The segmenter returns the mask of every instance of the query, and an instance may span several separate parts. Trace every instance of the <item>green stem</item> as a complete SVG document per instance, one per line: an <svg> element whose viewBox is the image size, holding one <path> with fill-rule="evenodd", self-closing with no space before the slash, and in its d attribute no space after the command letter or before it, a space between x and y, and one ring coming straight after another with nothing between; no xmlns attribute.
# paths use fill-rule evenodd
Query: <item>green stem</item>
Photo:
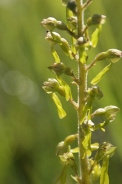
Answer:
<svg viewBox="0 0 122 184"><path fill-rule="evenodd" d="M90 68L94 66L97 61L95 58L87 67L86 69L89 70Z"/></svg>
<svg viewBox="0 0 122 184"><path fill-rule="evenodd" d="M79 155L79 166L80 174L79 172L80 182L78 183L83 184L90 184L90 182L88 166L87 154L85 149L83 145L84 136L83 133L82 129L83 123L83 112L86 101L86 97L87 83L87 76L86 65L80 61L80 57L78 63L78 78L79 82L78 89L78 107L79 107L77 111L78 117L78 137ZM84 36L82 35L82 31L84 26L84 11L82 7L83 7L83 0L77 0L77 10L78 28L78 37ZM79 57L80 55L80 50L79 52Z"/></svg>
<svg viewBox="0 0 122 184"><path fill-rule="evenodd" d="M84 122L83 121L84 112L84 108L86 100L86 96L87 80L87 74L85 69L85 65L80 62L79 63L78 67L79 71L79 79L80 83L79 81L78 94L78 102L79 106L78 113L78 140L79 152L79 156L80 172L80 177L82 182L80 183L85 184L90 184L89 177L88 165L87 154L85 149L83 145L84 137L84 132L82 131L83 129L82 127Z"/></svg>
<svg viewBox="0 0 122 184"><path fill-rule="evenodd" d="M82 31L84 23L84 11L82 10L83 4L83 0L76 0L77 2L77 11L78 25L78 37L82 36Z"/></svg>
<svg viewBox="0 0 122 184"><path fill-rule="evenodd" d="M92 1L93 0L89 0L85 2L83 8L84 10L89 6Z"/></svg>

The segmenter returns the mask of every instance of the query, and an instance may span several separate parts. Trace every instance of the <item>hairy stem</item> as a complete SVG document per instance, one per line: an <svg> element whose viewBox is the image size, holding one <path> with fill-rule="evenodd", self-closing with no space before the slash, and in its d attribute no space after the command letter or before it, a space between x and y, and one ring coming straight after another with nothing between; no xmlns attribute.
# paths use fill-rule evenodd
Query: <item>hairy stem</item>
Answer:
<svg viewBox="0 0 122 184"><path fill-rule="evenodd" d="M84 23L84 11L82 10L83 6L83 0L76 0L77 2L77 11L78 25L78 37L82 36L82 31Z"/></svg>
<svg viewBox="0 0 122 184"><path fill-rule="evenodd" d="M85 2L83 6L84 10L85 9L89 6L92 1L93 0L89 0Z"/></svg>
<svg viewBox="0 0 122 184"><path fill-rule="evenodd" d="M88 167L88 163L86 150L84 149L83 144L84 136L82 131L83 121L83 109L85 105L86 101L86 97L87 83L87 77L86 66L79 58L78 65L78 77L79 81L78 90L78 108L79 106L77 113L78 111L78 137L79 155L79 160L80 178L80 184L90 184L90 181ZM77 0L77 10L78 28L78 37L84 36L82 35L82 31L84 27L84 15L83 4L83 0ZM80 52L79 55L80 57Z"/></svg>
<svg viewBox="0 0 122 184"><path fill-rule="evenodd" d="M96 61L97 62L95 58L87 67L86 69L88 70L95 65Z"/></svg>

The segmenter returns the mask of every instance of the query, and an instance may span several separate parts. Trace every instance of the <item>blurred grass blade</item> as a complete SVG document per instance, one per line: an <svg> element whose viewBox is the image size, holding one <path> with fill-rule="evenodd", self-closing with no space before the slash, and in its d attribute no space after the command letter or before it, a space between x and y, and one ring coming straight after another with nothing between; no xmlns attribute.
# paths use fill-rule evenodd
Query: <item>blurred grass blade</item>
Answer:
<svg viewBox="0 0 122 184"><path fill-rule="evenodd" d="M64 110L60 101L58 97L54 92L52 95L52 98L57 107L58 113L60 119L64 118L66 116L66 112Z"/></svg>
<svg viewBox="0 0 122 184"><path fill-rule="evenodd" d="M66 183L66 179L68 166L64 166L60 175L57 180L55 184L65 184Z"/></svg>
<svg viewBox="0 0 122 184"><path fill-rule="evenodd" d="M91 82L92 85L96 85L102 78L105 73L108 72L112 65L111 63L105 67L98 75L94 78L93 79Z"/></svg>

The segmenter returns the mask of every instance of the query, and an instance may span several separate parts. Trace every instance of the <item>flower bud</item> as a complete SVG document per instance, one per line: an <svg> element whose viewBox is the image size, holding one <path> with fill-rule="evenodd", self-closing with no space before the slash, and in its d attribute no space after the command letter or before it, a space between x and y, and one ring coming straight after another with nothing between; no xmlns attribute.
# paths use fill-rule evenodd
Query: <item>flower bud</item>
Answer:
<svg viewBox="0 0 122 184"><path fill-rule="evenodd" d="M65 63L59 62L61 63L55 63L47 68L54 72L57 76L59 76L63 74L74 77L74 75L73 70L69 67L67 67L63 64Z"/></svg>
<svg viewBox="0 0 122 184"><path fill-rule="evenodd" d="M61 21L59 21L52 17L48 17L47 19L42 19L44 20L40 23L49 31L51 31L56 28L62 30L67 30L67 26Z"/></svg>
<svg viewBox="0 0 122 184"><path fill-rule="evenodd" d="M44 82L43 85L43 89L49 94L53 93L53 92L57 91L58 87L59 89L59 84L57 80L52 78L49 78L48 81Z"/></svg>
<svg viewBox="0 0 122 184"><path fill-rule="evenodd" d="M65 72L65 65L61 62L59 63L55 63L47 68L49 68L49 69L53 71L56 75L60 76L61 75Z"/></svg>
<svg viewBox="0 0 122 184"><path fill-rule="evenodd" d="M77 11L77 7L76 0L69 0L67 6L67 8L71 10L75 15Z"/></svg>
<svg viewBox="0 0 122 184"><path fill-rule="evenodd" d="M56 79L50 78L49 77L48 81L44 82L43 87L42 88L49 94L51 94L57 91L60 95L65 96L65 92L64 89L59 83Z"/></svg>
<svg viewBox="0 0 122 184"><path fill-rule="evenodd" d="M64 141L60 142L59 143L57 146L56 150L56 154L57 156L62 155L66 152L67 152L67 143L66 145Z"/></svg>
<svg viewBox="0 0 122 184"><path fill-rule="evenodd" d="M122 56L122 51L115 49L110 49L105 52L102 52L98 54L95 58L96 62L97 61L103 60L109 58L113 64L114 63L117 62Z"/></svg>
<svg viewBox="0 0 122 184"><path fill-rule="evenodd" d="M109 49L107 52L108 58L110 58L111 62L114 63L118 61L122 56L122 51L115 49Z"/></svg>
<svg viewBox="0 0 122 184"><path fill-rule="evenodd" d="M42 19L44 20L40 23L49 31L51 31L56 27L57 23L57 20L56 19L52 17L48 17L47 19Z"/></svg>
<svg viewBox="0 0 122 184"><path fill-rule="evenodd" d="M116 106L111 106L113 105L105 107L106 113L107 114L105 114L107 118L111 121L113 121L115 119L116 115L119 110L120 109Z"/></svg>
<svg viewBox="0 0 122 184"><path fill-rule="evenodd" d="M54 32L47 32L47 34L45 38L51 45L54 45L61 42L61 37L58 33Z"/></svg>
<svg viewBox="0 0 122 184"><path fill-rule="evenodd" d="M96 62L97 61L103 60L107 58L107 52L102 52L98 54L95 58Z"/></svg>
<svg viewBox="0 0 122 184"><path fill-rule="evenodd" d="M92 117L97 116L105 115L106 111L105 108L100 108L96 110L95 110L92 115Z"/></svg>
<svg viewBox="0 0 122 184"><path fill-rule="evenodd" d="M94 14L93 16L88 18L87 22L87 26L95 25L100 24L104 24L105 22L106 16L104 15Z"/></svg>
<svg viewBox="0 0 122 184"><path fill-rule="evenodd" d="M70 135L66 137L64 141L65 143L65 144L69 145L70 144L76 140L78 135L76 134L72 135Z"/></svg>
<svg viewBox="0 0 122 184"><path fill-rule="evenodd" d="M110 105L112 106L107 106L104 108L100 108L95 111L92 115L92 117L97 116L104 116L111 122L115 119L116 115L119 110L119 108L115 106L114 106Z"/></svg>
<svg viewBox="0 0 122 184"><path fill-rule="evenodd" d="M92 86L92 87L87 90L89 91L87 91L91 98L92 98L96 97L98 100L102 98L103 96L103 94L99 87L95 86Z"/></svg>

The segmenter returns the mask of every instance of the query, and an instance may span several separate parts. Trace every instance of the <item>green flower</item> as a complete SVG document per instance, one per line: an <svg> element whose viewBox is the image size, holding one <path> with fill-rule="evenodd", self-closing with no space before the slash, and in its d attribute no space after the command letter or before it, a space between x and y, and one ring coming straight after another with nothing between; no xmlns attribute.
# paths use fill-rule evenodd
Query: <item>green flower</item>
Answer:
<svg viewBox="0 0 122 184"><path fill-rule="evenodd" d="M59 63L55 63L52 65L48 67L51 71L53 71L56 75L60 76L61 75L65 72L65 65L61 62Z"/></svg>
<svg viewBox="0 0 122 184"><path fill-rule="evenodd" d="M61 42L61 37L58 33L54 32L47 32L47 34L45 38L51 45L54 45Z"/></svg>
<svg viewBox="0 0 122 184"><path fill-rule="evenodd" d="M52 17L48 17L47 19L42 19L44 20L40 23L49 31L51 31L56 28L62 30L67 30L67 28L65 24L61 21L59 21Z"/></svg>
<svg viewBox="0 0 122 184"><path fill-rule="evenodd" d="M42 19L44 20L40 23L49 31L51 31L56 27L57 23L57 20L55 18L51 17L50 17L46 19Z"/></svg>
<svg viewBox="0 0 122 184"><path fill-rule="evenodd" d="M47 92L45 93L51 94L57 91L60 95L65 96L65 92L64 89L59 83L56 79L50 78L49 77L48 81L44 82L42 88Z"/></svg>
<svg viewBox="0 0 122 184"><path fill-rule="evenodd" d="M87 26L95 25L100 24L104 24L105 22L106 16L104 15L94 14L93 16L88 18L87 22Z"/></svg>
<svg viewBox="0 0 122 184"><path fill-rule="evenodd" d="M102 52L98 54L95 58L96 62L97 61L103 60L109 58L111 61L111 63L114 63L118 61L122 56L122 51L115 49L110 49L105 52Z"/></svg>
<svg viewBox="0 0 122 184"><path fill-rule="evenodd" d="M69 8L75 15L77 12L77 7L76 0L69 0L67 6L68 10Z"/></svg>
<svg viewBox="0 0 122 184"><path fill-rule="evenodd" d="M67 67L63 64L65 63L59 62L61 63L55 63L52 65L48 67L48 68L52 71L58 76L62 75L63 74L74 77L74 75L73 70L69 67Z"/></svg>
<svg viewBox="0 0 122 184"><path fill-rule="evenodd" d="M113 63L117 62L122 56L122 51L115 49L109 49L107 52L108 57L111 61Z"/></svg>

